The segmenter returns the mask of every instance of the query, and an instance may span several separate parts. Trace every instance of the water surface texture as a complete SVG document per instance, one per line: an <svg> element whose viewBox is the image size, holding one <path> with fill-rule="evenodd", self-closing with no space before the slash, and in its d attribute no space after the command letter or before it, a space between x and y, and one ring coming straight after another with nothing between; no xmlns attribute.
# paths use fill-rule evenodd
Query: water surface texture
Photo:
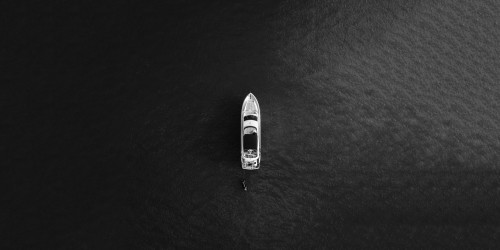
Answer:
<svg viewBox="0 0 500 250"><path fill-rule="evenodd" d="M16 42L3 50L12 59L5 69L14 94L2 94L10 111L6 123L11 126L4 137L14 145L2 149L8 153L2 201L3 246L76 249L117 248L245 248L259 249L322 248L446 247L457 248L492 247L500 243L500 165L500 2L491 0L471 1L358 1L216 1L201 4L186 0L160 4L132 3L68 6L23 6L12 12L7 35ZM251 92L259 99L262 118L262 163L259 171L243 171L240 164L240 110L244 97ZM248 192L242 190L241 180L246 179Z"/></svg>

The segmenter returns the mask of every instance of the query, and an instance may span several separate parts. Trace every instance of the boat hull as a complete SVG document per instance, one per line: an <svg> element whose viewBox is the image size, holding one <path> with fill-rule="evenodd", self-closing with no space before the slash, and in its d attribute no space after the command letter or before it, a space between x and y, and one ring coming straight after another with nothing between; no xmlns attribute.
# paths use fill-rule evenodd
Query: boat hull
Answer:
<svg viewBox="0 0 500 250"><path fill-rule="evenodd" d="M261 120L260 107L258 102L254 95L250 92L245 99L242 106L241 117L241 160L242 168L246 170L255 170L260 168L261 154Z"/></svg>

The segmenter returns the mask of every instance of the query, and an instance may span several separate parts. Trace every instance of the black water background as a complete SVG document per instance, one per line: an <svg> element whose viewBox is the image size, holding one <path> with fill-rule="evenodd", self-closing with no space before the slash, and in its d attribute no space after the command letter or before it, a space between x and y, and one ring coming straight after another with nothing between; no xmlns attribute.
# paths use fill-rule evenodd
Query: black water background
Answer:
<svg viewBox="0 0 500 250"><path fill-rule="evenodd" d="M166 3L102 3L97 5L62 2L57 3L3 4L9 11L4 16L8 44L2 47L3 76L2 107L5 111L3 145L1 247L46 248L149 248L186 247L266 248L447 246L452 247L493 246L498 239L499 187L498 183L499 137L499 5L494 1L446 1L442 2L402 1L296 1L240 3L179 1ZM239 166L239 114L243 98L250 91L258 97L263 113L263 169L245 173ZM240 179L248 179L248 192L241 191Z"/></svg>

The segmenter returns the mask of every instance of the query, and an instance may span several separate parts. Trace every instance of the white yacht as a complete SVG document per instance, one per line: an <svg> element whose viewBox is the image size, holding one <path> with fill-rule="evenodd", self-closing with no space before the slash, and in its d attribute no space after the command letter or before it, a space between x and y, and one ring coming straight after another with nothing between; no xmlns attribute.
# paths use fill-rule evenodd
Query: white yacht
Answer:
<svg viewBox="0 0 500 250"><path fill-rule="evenodd" d="M254 95L251 93L246 96L242 106L241 117L241 158L242 168L248 170L255 170L260 168L261 152L261 119L259 103Z"/></svg>

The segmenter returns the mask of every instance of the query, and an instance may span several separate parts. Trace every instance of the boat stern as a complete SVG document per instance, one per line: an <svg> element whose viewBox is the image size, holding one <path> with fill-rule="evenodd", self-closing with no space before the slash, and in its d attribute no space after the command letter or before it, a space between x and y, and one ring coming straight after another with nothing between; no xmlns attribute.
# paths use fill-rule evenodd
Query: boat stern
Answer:
<svg viewBox="0 0 500 250"><path fill-rule="evenodd" d="M260 158L253 159L249 159L244 157L241 158L242 167L243 169L248 170L256 170L260 168Z"/></svg>

